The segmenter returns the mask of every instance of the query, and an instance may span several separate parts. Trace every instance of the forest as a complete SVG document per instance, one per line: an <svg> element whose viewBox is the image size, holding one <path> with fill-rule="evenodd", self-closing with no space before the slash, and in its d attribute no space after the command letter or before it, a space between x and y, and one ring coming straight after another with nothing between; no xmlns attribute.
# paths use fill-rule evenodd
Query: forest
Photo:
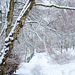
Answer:
<svg viewBox="0 0 75 75"><path fill-rule="evenodd" d="M0 0L0 75L75 75L75 36L75 0Z"/></svg>

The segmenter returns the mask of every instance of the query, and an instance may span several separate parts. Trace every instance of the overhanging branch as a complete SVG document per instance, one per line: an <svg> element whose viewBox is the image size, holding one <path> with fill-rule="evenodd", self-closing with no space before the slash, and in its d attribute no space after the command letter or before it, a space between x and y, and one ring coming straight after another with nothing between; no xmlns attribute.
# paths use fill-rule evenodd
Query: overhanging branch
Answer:
<svg viewBox="0 0 75 75"><path fill-rule="evenodd" d="M60 6L53 4L48 5L42 4L36 4L33 6L40 6L49 7L53 7L61 9L66 9L71 10L75 10L75 7L64 6Z"/></svg>

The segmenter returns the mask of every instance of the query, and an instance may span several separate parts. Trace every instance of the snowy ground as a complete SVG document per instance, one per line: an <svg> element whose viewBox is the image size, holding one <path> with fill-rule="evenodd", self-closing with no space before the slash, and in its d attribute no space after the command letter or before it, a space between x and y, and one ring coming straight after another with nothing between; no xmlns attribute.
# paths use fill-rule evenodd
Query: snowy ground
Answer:
<svg viewBox="0 0 75 75"><path fill-rule="evenodd" d="M63 64L59 64L56 62L55 62L53 58L49 56L46 52L42 53L36 53L33 57L29 63L24 63L26 62L21 63L20 66L19 66L17 71L15 71L17 72L13 74L24 75L75 75L75 59L72 58L72 60L68 59L70 60L68 61L67 62ZM70 58L75 56L75 51L74 50L70 50L72 51L66 52L70 55L68 57Z"/></svg>

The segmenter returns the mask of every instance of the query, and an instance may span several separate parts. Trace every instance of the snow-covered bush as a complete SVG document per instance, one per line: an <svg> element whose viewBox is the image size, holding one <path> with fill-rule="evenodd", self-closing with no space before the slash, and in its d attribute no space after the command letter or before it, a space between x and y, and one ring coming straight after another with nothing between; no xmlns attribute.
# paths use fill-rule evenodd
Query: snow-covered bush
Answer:
<svg viewBox="0 0 75 75"><path fill-rule="evenodd" d="M52 59L56 62L60 64L64 64L68 63L73 60L75 59L75 50L72 49L74 48L69 48L67 52L66 49L65 50L64 48L62 53L57 51L55 51L55 52L51 54Z"/></svg>

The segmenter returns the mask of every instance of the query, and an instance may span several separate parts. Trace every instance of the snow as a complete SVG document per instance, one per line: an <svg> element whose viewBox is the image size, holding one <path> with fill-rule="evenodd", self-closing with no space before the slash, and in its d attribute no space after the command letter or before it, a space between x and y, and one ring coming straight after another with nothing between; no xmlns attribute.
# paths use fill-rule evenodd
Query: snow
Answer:
<svg viewBox="0 0 75 75"><path fill-rule="evenodd" d="M2 56L0 58L0 64L1 64L4 57L5 52L3 52Z"/></svg>
<svg viewBox="0 0 75 75"><path fill-rule="evenodd" d="M48 1L46 4L42 3L36 3L42 6L49 7L53 7L63 9L75 10L75 7L64 6L60 6L52 3L53 4L49 4Z"/></svg>
<svg viewBox="0 0 75 75"><path fill-rule="evenodd" d="M18 70L17 69L16 73L13 74L24 75L75 75L75 59L72 60L64 64L59 64L53 60L50 56L49 54L48 56L46 52L42 53L35 53L33 57L29 63L23 62L19 65ZM70 52L72 56L72 52L73 52L75 53L74 49L73 51L71 49L68 53Z"/></svg>
<svg viewBox="0 0 75 75"><path fill-rule="evenodd" d="M9 47L8 47L4 49L6 50L5 51L9 50Z"/></svg>
<svg viewBox="0 0 75 75"><path fill-rule="evenodd" d="M21 12L14 25L14 26L8 36L5 40L5 46L10 45L8 44L12 44L10 43L14 40L13 35L15 32L14 32L17 25L17 21L21 19L21 18L29 7L31 3L31 1L29 4L29 0L28 0L26 4L23 8ZM7 17L5 20L5 24L3 29L0 34L0 37L1 35L5 28L6 30L7 26ZM5 51L3 53L0 57L1 58L0 60L0 64L3 62L1 62L3 59L2 57L1 59L2 55L4 57L5 53ZM6 16L7 16L8 11L7 9ZM9 50L9 49L6 48L5 50ZM9 7L8 6L8 8L9 8ZM10 39L10 40L9 41L9 39Z"/></svg>
<svg viewBox="0 0 75 75"><path fill-rule="evenodd" d="M9 11L10 4L10 0L1 0L0 3L1 3L0 6L3 14L4 13L5 13L5 17L4 21L5 19L5 24L3 29L8 29L7 28L7 22L8 24L7 20L7 16ZM5 30L1 30L3 31ZM3 17L2 16L2 18L3 18ZM0 34L0 36L1 36L1 35Z"/></svg>
<svg viewBox="0 0 75 75"><path fill-rule="evenodd" d="M5 40L5 42L8 42L9 41L9 37L8 36Z"/></svg>
<svg viewBox="0 0 75 75"><path fill-rule="evenodd" d="M9 37L12 42L14 39L13 37Z"/></svg>
<svg viewBox="0 0 75 75"><path fill-rule="evenodd" d="M15 32L13 30L9 33L8 37L9 35L9 37L12 36Z"/></svg>
<svg viewBox="0 0 75 75"><path fill-rule="evenodd" d="M7 42L9 43L5 43L5 46L7 46L11 44L11 42Z"/></svg>
<svg viewBox="0 0 75 75"><path fill-rule="evenodd" d="M42 0L45 5L49 5L50 3L50 1L48 0Z"/></svg>
<svg viewBox="0 0 75 75"><path fill-rule="evenodd" d="M0 60L0 64L2 61L3 60Z"/></svg>
<svg viewBox="0 0 75 75"><path fill-rule="evenodd" d="M0 23L2 23L1 20Z"/></svg>
<svg viewBox="0 0 75 75"><path fill-rule="evenodd" d="M6 55L5 51L9 50L9 47L5 48L5 45L4 48L1 50L0 55L0 63L1 65L3 58L4 60L5 53ZM5 63L5 62L4 61L4 63Z"/></svg>
<svg viewBox="0 0 75 75"><path fill-rule="evenodd" d="M17 21L20 21L21 18L29 7L31 3L31 2L29 3L29 0L27 2L23 8L18 18L17 18ZM29 3L29 4L28 3Z"/></svg>

